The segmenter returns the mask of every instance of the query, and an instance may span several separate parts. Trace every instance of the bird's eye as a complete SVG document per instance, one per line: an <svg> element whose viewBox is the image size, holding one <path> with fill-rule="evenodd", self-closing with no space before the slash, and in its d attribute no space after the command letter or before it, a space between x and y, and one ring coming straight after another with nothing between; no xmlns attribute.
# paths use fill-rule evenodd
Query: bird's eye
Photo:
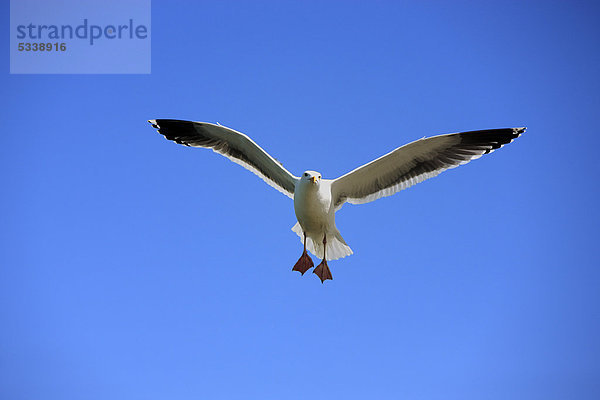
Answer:
<svg viewBox="0 0 600 400"><path fill-rule="evenodd" d="M307 177L308 175L308 173L304 173L304 176Z"/></svg>
<svg viewBox="0 0 600 400"><path fill-rule="evenodd" d="M321 175L320 174L318 178L321 179Z"/></svg>

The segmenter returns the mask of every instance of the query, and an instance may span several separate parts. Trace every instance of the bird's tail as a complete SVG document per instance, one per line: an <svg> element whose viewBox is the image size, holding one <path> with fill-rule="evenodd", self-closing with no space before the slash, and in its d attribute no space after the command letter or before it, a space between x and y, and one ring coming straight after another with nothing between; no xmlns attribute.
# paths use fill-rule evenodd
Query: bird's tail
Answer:
<svg viewBox="0 0 600 400"><path fill-rule="evenodd" d="M346 243L337 229L334 232L327 235L327 239L326 260L334 260L354 254L352 250ZM307 238L306 249L319 258L323 258L324 247L322 242L324 238L311 237L310 234ZM302 243L304 240L304 233L299 223L297 223L291 228L300 238Z"/></svg>

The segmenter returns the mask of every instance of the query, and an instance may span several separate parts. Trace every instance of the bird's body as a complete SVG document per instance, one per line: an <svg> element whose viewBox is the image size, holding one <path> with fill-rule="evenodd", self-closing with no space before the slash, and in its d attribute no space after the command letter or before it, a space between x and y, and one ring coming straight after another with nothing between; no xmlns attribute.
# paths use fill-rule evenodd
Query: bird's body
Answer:
<svg viewBox="0 0 600 400"><path fill-rule="evenodd" d="M295 185L294 200L294 208L297 219L303 230L310 235L317 234L329 233L331 227L335 228L335 215L331 198L330 182L322 181L318 184L313 182L309 179L299 179Z"/></svg>
<svg viewBox="0 0 600 400"><path fill-rule="evenodd" d="M323 238L328 238L326 260L333 260L350 255L352 251L340 234L335 224L335 209L331 189L331 180L321 179L321 175L315 171L306 171L302 177L296 183L294 195L294 208L298 223L291 229L302 238L305 234L308 239L308 250L320 258L324 258Z"/></svg>
<svg viewBox="0 0 600 400"><path fill-rule="evenodd" d="M391 195L451 168L459 166L493 151L512 141L524 132L526 128L505 128L441 135L417 140L401 147L334 180L324 179L317 171L305 171L300 177L294 176L246 135L222 126L208 123L163 119L148 121L168 139L187 146L210 148L261 177L264 181L282 193L293 199L297 222L292 229L301 238L305 250L293 269L303 273L314 266L307 250L323 260L314 270L321 280L333 279L326 260L333 260L353 254L336 227L335 213L344 203L361 204Z"/></svg>

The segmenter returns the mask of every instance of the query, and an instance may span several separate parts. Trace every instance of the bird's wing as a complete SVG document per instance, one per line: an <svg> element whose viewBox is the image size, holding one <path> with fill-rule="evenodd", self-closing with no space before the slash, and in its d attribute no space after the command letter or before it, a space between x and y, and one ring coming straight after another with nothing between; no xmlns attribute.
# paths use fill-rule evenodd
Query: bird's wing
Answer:
<svg viewBox="0 0 600 400"><path fill-rule="evenodd" d="M187 146L210 148L215 152L226 157L257 175L271 186L289 197L293 198L295 183L299 178L293 175L283 167L283 165L271 156L246 135L223 126L208 123L166 119L148 120L165 138Z"/></svg>
<svg viewBox="0 0 600 400"><path fill-rule="evenodd" d="M401 147L332 181L332 197L337 210L346 202L353 204L362 204L390 195L437 175L446 170L466 163L505 145L521 135L527 128L507 128L475 131L442 135L417 140Z"/></svg>

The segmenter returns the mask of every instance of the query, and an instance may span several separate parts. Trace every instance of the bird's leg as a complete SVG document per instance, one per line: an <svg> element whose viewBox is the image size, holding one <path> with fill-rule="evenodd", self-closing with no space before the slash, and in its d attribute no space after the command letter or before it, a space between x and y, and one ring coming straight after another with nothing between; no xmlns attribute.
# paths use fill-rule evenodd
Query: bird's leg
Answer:
<svg viewBox="0 0 600 400"><path fill-rule="evenodd" d="M322 283L326 280L328 279L333 280L332 275L327 263L326 258L326 234L325 234L323 239L324 251L322 262L315 268L313 272L320 278Z"/></svg>
<svg viewBox="0 0 600 400"><path fill-rule="evenodd" d="M307 237L305 231L304 234L304 248L303 252L301 256L293 268L293 271L298 271L303 275L306 271L314 266L314 264L311 258L308 254L306 250L306 243Z"/></svg>

